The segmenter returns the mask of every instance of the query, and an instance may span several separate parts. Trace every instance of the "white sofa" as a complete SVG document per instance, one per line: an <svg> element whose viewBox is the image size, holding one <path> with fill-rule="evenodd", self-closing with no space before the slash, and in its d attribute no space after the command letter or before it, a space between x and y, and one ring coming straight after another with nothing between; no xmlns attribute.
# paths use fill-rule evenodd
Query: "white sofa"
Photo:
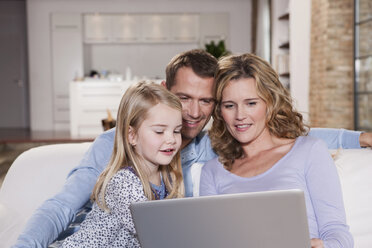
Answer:
<svg viewBox="0 0 372 248"><path fill-rule="evenodd" d="M14 242L35 209L45 200L52 196L60 190L69 171L78 164L91 143L81 143L79 144L66 144L50 145L34 148L27 151L20 155L14 162L7 174L0 191L0 248L10 247ZM355 240L355 248L368 248L372 247L372 151L369 149L360 149L358 150L344 150L330 151L334 156L336 165L338 169L343 189L344 199L348 222Z"/></svg>
<svg viewBox="0 0 372 248"><path fill-rule="evenodd" d="M334 160L338 171L342 187L347 220L354 238L355 243L354 248L368 248L372 247L372 149L357 149L355 150L346 150L330 151L334 156Z"/></svg>
<svg viewBox="0 0 372 248"><path fill-rule="evenodd" d="M0 190L0 248L5 248L9 247L13 244L24 227L27 221L37 207L43 202L57 193L62 187L69 171L78 164L91 143L72 143L70 144L63 144L49 145L37 147L24 152L14 161L7 174Z"/></svg>

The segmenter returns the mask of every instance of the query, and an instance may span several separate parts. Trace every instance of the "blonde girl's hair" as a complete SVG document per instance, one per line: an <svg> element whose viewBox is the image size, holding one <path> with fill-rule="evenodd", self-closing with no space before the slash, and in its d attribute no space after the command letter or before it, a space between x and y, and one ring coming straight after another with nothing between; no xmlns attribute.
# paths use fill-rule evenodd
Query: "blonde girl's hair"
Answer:
<svg viewBox="0 0 372 248"><path fill-rule="evenodd" d="M214 94L217 104L213 114L214 121L211 129L209 133L213 148L219 156L220 161L229 171L233 162L244 154L239 142L231 136L221 115L221 103L223 91L229 82L243 78L251 78L255 79L258 96L265 102L267 107L266 114L266 126L271 134L279 138L288 138L292 139L306 134L308 129L304 123L302 115L294 109L289 91L282 85L277 74L269 64L258 56L251 54L244 54L240 55L232 55L221 58L218 63L218 67L215 76Z"/></svg>
<svg viewBox="0 0 372 248"><path fill-rule="evenodd" d="M150 108L160 103L164 104L181 112L182 106L178 98L162 86L152 82L142 81L128 88L121 100L118 112L114 145L113 152L107 166L99 177L92 193L91 199L96 202L100 208L106 211L110 211L106 204L105 195L107 186L111 178L121 169L130 166L132 167L142 183L145 195L150 200L154 200L155 197L151 189L150 183L143 165L144 158L141 157L130 144L128 140L129 130L130 126L136 133L143 121L147 118L147 114ZM160 165L159 169L165 184L168 194L167 198L178 198L183 196L184 190L182 175L182 171L180 159L180 151L178 151L171 161L169 165Z"/></svg>

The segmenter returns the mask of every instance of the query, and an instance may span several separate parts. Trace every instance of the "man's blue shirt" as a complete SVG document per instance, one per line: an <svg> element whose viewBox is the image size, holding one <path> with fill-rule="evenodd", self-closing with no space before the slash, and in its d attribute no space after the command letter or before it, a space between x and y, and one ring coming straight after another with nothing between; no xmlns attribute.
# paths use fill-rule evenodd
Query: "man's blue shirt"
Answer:
<svg viewBox="0 0 372 248"><path fill-rule="evenodd" d="M60 192L52 198L44 202L35 212L28 222L24 230L13 247L46 247L56 239L60 233L66 229L71 221L75 219L76 215L85 205L88 202L94 186L99 175L108 163L113 149L115 129L111 129L97 137L83 158L79 165L70 172L64 186ZM210 140L206 132L202 132L181 151L181 160L185 185L186 196L192 196L191 166L195 163L204 163L216 156L211 147ZM310 130L309 135L323 139L327 144L329 149L346 148L360 148L359 141L360 132L344 130L345 129L321 129L315 128Z"/></svg>
<svg viewBox="0 0 372 248"><path fill-rule="evenodd" d="M217 156L211 147L211 145L209 137L205 131L203 131L195 138L183 149L181 151L181 161L183 173L183 177L185 186L185 197L192 197L193 188L191 174L191 166L195 163L204 163L216 157Z"/></svg>

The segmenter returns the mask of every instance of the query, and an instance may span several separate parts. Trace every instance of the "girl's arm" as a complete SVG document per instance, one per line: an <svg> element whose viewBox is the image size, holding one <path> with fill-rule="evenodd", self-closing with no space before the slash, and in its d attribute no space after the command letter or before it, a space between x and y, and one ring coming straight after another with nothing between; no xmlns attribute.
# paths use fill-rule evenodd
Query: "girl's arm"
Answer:
<svg viewBox="0 0 372 248"><path fill-rule="evenodd" d="M107 188L106 197L106 202L108 206L111 210L112 215L112 219L116 222L117 233L116 237L121 237L111 241L111 245L115 246L115 245L123 247L139 247L139 243L136 237L136 232L133 221L131 213L129 207L132 202L136 202L148 200L144 194L142 185L138 177L131 172L127 169L123 169L116 174L112 179L109 184Z"/></svg>

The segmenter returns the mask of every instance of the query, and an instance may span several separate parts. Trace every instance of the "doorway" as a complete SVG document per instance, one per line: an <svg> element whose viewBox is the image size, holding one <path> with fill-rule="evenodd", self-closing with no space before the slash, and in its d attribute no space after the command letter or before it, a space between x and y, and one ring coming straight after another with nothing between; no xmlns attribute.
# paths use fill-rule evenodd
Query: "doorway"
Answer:
<svg viewBox="0 0 372 248"><path fill-rule="evenodd" d="M29 117L29 95L27 61L27 39L26 16L26 0L20 0L14 1L8 0L0 1L0 128L29 128L30 124Z"/></svg>

